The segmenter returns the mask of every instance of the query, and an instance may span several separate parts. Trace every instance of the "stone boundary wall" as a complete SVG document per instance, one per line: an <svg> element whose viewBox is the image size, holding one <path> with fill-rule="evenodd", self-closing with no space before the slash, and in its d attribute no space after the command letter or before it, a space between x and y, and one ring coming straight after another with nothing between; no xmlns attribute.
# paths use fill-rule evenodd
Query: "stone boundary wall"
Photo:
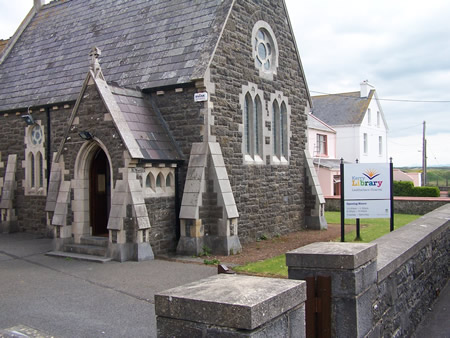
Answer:
<svg viewBox="0 0 450 338"><path fill-rule="evenodd" d="M450 204L447 204L396 230L370 243L340 243L334 242L314 243L287 253L286 258L290 279L303 279L310 276L324 275L332 276L332 336L358 337L411 336L414 332L423 316L445 286L449 278L449 267L448 260L450 248Z"/></svg>
<svg viewBox="0 0 450 338"><path fill-rule="evenodd" d="M404 214L413 214L424 215L446 204L450 203L450 198L431 198L409 197L394 197L394 212ZM325 196L326 201L325 208L326 211L340 211L340 196Z"/></svg>
<svg viewBox="0 0 450 338"><path fill-rule="evenodd" d="M381 336L387 333L395 337L400 336L411 336L423 317L446 284L449 278L449 268L448 259L450 251L450 235L449 230L450 220L450 203L407 225L372 242L378 246L377 268L378 272L376 295L372 302L373 324L372 335Z"/></svg>

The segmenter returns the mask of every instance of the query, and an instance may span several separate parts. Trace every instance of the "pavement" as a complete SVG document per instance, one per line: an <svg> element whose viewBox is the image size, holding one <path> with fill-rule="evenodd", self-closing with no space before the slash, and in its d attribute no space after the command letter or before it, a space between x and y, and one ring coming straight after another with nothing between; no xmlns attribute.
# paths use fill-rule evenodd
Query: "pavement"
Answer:
<svg viewBox="0 0 450 338"><path fill-rule="evenodd" d="M0 234L0 337L37 337L41 338L56 337L156 337L156 321L154 307L154 294L164 290L217 274L217 268L191 262L176 262L165 260L158 260L139 262L111 262L103 264L45 256L45 252L52 251L51 240L27 233ZM448 284L441 292L439 297L422 321L416 332L414 337L441 337L450 338L450 323L448 310L450 306L450 290Z"/></svg>
<svg viewBox="0 0 450 338"><path fill-rule="evenodd" d="M34 337L156 337L156 321L154 307L154 294L164 290L217 274L217 267L160 260L137 262L110 262L104 264L45 256L52 248L50 239L26 233L0 234L0 337L25 337L18 334ZM16 336L10 333L16 331Z"/></svg>

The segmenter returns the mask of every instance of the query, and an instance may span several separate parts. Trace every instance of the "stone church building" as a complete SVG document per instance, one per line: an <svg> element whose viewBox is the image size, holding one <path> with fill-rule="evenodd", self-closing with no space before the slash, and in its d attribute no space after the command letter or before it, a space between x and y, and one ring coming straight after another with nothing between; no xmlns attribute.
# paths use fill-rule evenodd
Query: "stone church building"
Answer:
<svg viewBox="0 0 450 338"><path fill-rule="evenodd" d="M24 231L38 232L54 238L55 252L70 251L96 254L120 261L152 259L156 255L171 253L198 254L207 247L217 254L235 254L241 250L241 243L307 228L324 228L323 204L311 161L305 153L306 133L306 113L311 102L302 66L284 0L55 0L45 5L43 0L35 0L34 6L0 55L0 228L1 232Z"/></svg>

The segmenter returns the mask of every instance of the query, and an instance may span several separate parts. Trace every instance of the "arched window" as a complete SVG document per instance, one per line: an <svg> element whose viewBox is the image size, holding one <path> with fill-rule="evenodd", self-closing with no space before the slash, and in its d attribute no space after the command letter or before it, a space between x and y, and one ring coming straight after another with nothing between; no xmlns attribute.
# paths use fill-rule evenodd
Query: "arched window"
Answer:
<svg viewBox="0 0 450 338"><path fill-rule="evenodd" d="M166 186L167 188L171 188L172 187L173 177L172 173L169 173L166 178Z"/></svg>
<svg viewBox="0 0 450 338"><path fill-rule="evenodd" d="M155 190L155 180L154 176L151 172L147 175L145 183L145 187L148 188Z"/></svg>
<svg viewBox="0 0 450 338"><path fill-rule="evenodd" d="M162 173L159 173L156 179L156 188L162 188L163 177Z"/></svg>
<svg viewBox="0 0 450 338"><path fill-rule="evenodd" d="M252 99L249 93L247 93L245 97L244 106L244 139L246 154L251 154L251 142L250 123L251 119L250 115L252 115L253 109L253 104Z"/></svg>
<svg viewBox="0 0 450 338"><path fill-rule="evenodd" d="M244 134L243 138L244 146L243 151L246 156L247 154L248 160L261 160L263 148L263 127L262 104L260 96L256 95L253 99L250 93L246 93L243 104L243 114Z"/></svg>
<svg viewBox="0 0 450 338"><path fill-rule="evenodd" d="M279 157L280 141L280 113L279 106L277 100L274 100L272 107L273 116L272 117L272 124L273 146L273 152L275 156Z"/></svg>
<svg viewBox="0 0 450 338"><path fill-rule="evenodd" d="M43 163L42 158L42 154L39 152L38 152L36 157L37 177L37 186L40 188L44 187L43 186L44 176Z"/></svg>
<svg viewBox="0 0 450 338"><path fill-rule="evenodd" d="M281 150L281 154L286 160L288 157L288 135L287 114L287 110L286 105L284 102L281 104L280 115L280 128Z"/></svg>
<svg viewBox="0 0 450 338"><path fill-rule="evenodd" d="M272 95L272 107L271 111L272 115L272 143L273 147L272 162L275 163L288 163L289 147L289 139L288 110L287 99L280 93Z"/></svg>
<svg viewBox="0 0 450 338"><path fill-rule="evenodd" d="M30 170L30 184L31 188L35 188L36 186L36 181L35 164L35 159L34 154L30 152L29 156Z"/></svg>
<svg viewBox="0 0 450 338"><path fill-rule="evenodd" d="M254 156L257 155L262 156L262 109L261 100L258 94L255 99L254 110L254 147L253 152L254 150Z"/></svg>

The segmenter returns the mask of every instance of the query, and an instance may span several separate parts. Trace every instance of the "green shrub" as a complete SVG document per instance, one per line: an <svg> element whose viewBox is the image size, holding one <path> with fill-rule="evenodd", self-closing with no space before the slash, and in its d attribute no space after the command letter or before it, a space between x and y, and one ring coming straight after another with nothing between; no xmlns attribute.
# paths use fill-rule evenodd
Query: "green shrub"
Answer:
<svg viewBox="0 0 450 338"><path fill-rule="evenodd" d="M412 191L412 195L410 196L421 197L439 197L440 195L440 191L438 187L429 187L425 186L427 187L414 187Z"/></svg>
<svg viewBox="0 0 450 338"><path fill-rule="evenodd" d="M412 196L412 192L414 188L414 184L412 182L408 181L394 181L393 184L393 190L394 196Z"/></svg>
<svg viewBox="0 0 450 338"><path fill-rule="evenodd" d="M409 181L394 181L394 196L398 196L421 197L440 197L440 190L436 187L414 187L413 183Z"/></svg>

